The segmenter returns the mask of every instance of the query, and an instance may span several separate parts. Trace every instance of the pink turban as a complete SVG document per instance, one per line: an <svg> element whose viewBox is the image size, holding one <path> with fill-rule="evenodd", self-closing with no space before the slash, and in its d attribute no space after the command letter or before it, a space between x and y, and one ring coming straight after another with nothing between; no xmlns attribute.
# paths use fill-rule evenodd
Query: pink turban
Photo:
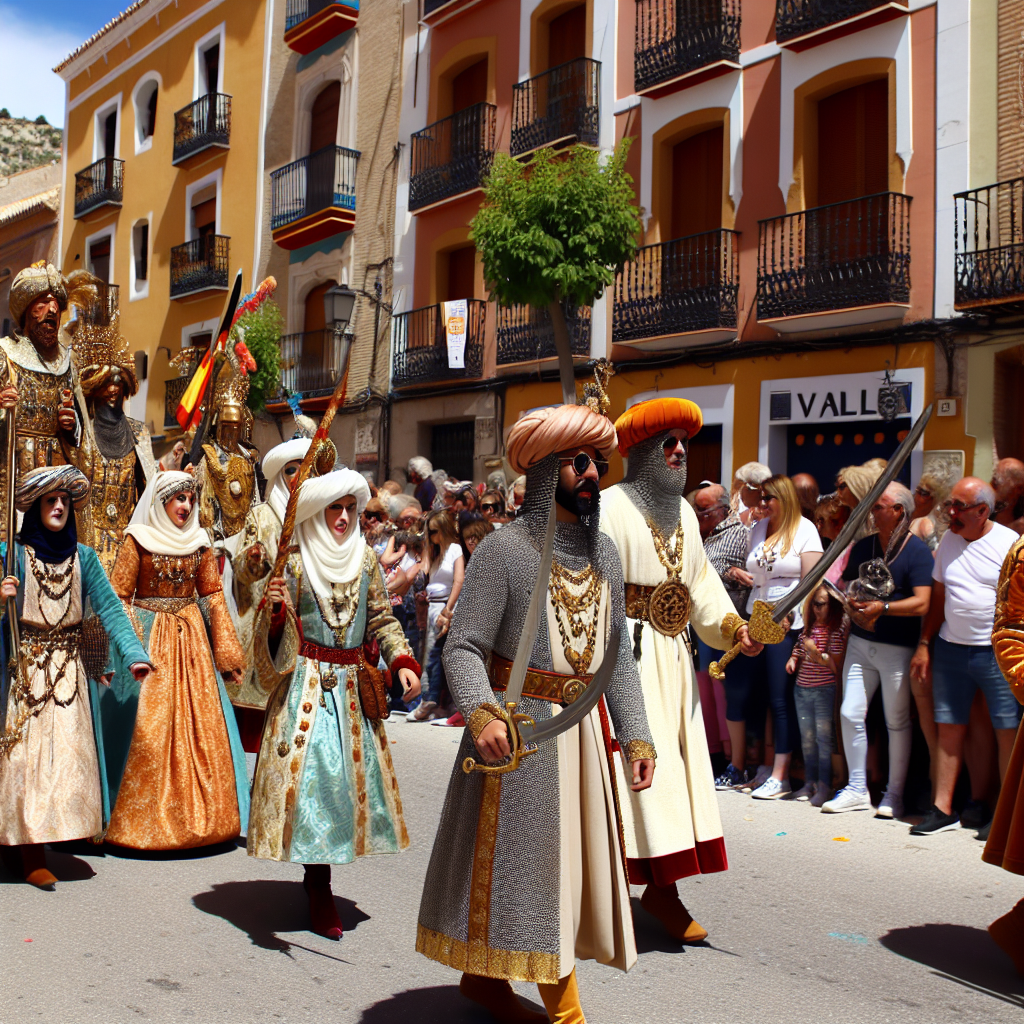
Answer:
<svg viewBox="0 0 1024 1024"><path fill-rule="evenodd" d="M583 405L562 405L539 409L524 416L511 427L506 445L508 461L517 474L522 474L551 454L563 451L575 451L585 446L593 446L605 459L614 450L616 443L615 427L607 417Z"/></svg>

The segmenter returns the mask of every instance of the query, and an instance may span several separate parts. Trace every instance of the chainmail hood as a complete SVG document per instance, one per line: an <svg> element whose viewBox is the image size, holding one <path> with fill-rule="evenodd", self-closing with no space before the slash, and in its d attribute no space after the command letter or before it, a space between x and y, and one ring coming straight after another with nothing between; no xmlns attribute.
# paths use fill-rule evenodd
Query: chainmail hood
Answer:
<svg viewBox="0 0 1024 1024"><path fill-rule="evenodd" d="M646 516L653 519L662 530L672 530L679 520L679 500L686 490L687 473L685 458L682 470L675 470L666 465L663 444L670 435L668 429L656 436L638 442L629 450L626 476L622 484L622 488L641 512Z"/></svg>

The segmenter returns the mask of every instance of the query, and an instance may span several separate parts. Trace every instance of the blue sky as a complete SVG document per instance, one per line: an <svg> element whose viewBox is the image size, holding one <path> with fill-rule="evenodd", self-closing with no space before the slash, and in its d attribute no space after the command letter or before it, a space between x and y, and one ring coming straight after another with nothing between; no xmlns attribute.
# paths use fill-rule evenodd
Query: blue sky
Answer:
<svg viewBox="0 0 1024 1024"><path fill-rule="evenodd" d="M86 39L129 5L131 0L40 0L0 0L0 107L7 107L13 116L35 118L42 112L52 124L63 126L64 82L50 70Z"/></svg>

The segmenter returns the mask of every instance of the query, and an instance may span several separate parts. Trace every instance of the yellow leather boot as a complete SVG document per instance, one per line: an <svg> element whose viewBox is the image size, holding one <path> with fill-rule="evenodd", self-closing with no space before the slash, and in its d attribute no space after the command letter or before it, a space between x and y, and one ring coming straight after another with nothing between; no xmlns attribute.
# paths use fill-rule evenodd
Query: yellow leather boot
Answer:
<svg viewBox="0 0 1024 1024"><path fill-rule="evenodd" d="M553 984L538 984L539 992L549 1017L551 1024L586 1024L582 1009L574 969L568 976Z"/></svg>

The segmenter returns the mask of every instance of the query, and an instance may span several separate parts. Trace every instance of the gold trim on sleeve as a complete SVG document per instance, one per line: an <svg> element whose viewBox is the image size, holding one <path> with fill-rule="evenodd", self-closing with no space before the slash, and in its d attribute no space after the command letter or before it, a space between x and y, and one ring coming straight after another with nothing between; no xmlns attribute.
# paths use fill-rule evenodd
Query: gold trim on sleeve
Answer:
<svg viewBox="0 0 1024 1024"><path fill-rule="evenodd" d="M729 648L734 645L736 634L741 626L746 625L746 623L736 612L730 612L722 620L720 627L720 632L723 640Z"/></svg>
<svg viewBox="0 0 1024 1024"><path fill-rule="evenodd" d="M475 743L482 731L490 722L501 718L501 712L497 705L488 702L480 705L471 713L467 722L467 726Z"/></svg>
<svg viewBox="0 0 1024 1024"><path fill-rule="evenodd" d="M644 759L656 760L656 751L654 746L646 741L633 739L627 742L623 747L624 756L626 761L630 763L637 760Z"/></svg>

